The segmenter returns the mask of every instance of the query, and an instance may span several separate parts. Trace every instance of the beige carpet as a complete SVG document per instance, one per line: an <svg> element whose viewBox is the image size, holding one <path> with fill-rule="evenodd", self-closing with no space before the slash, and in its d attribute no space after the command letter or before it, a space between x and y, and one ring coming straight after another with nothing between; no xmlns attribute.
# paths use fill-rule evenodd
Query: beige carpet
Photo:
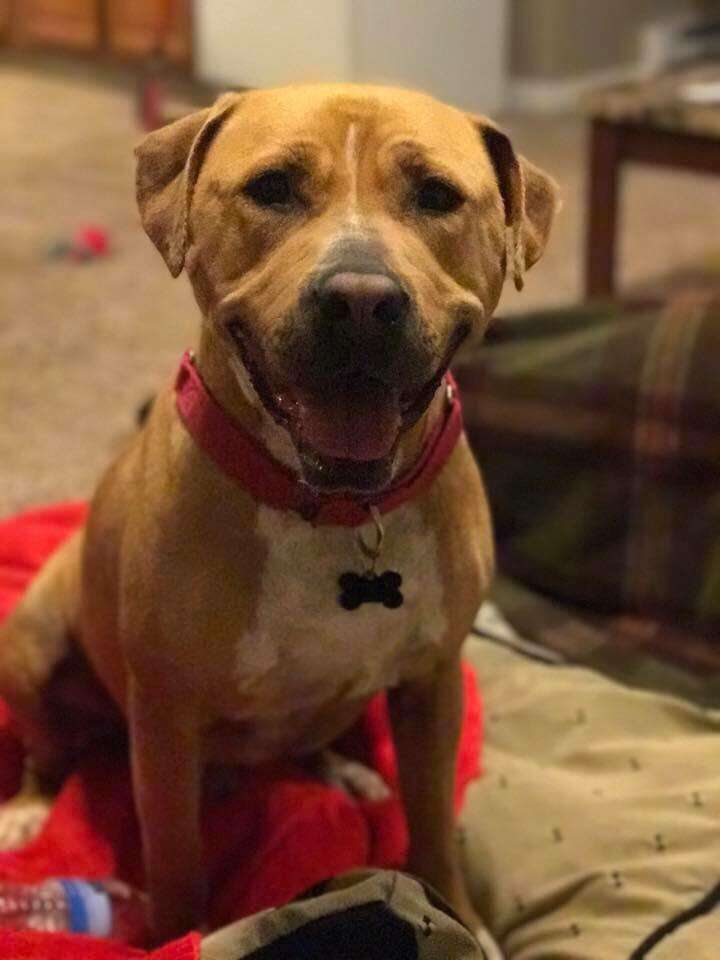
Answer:
<svg viewBox="0 0 720 960"><path fill-rule="evenodd" d="M32 504L88 494L104 465L132 425L135 407L172 368L182 348L191 342L198 320L186 280L173 281L141 230L134 205L132 147L138 137L132 102L132 77L120 70L8 58L0 62L0 115L2 119L0 240L0 516ZM717 241L717 212L720 208L720 182L674 173L643 171L629 174L623 246L623 281L634 284L696 259ZM582 122L573 118L515 118L506 122L520 149L555 175L562 185L566 203L546 258L529 276L524 294L507 289L504 311L571 302L580 295L583 216L584 135ZM48 260L45 249L86 221L104 223L112 233L113 255L105 260L80 265Z"/></svg>

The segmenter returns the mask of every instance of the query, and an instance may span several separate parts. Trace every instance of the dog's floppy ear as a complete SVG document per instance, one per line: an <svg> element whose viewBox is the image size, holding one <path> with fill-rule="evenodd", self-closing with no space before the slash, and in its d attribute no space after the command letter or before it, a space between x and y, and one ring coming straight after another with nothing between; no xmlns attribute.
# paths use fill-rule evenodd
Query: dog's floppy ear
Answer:
<svg viewBox="0 0 720 960"><path fill-rule="evenodd" d="M164 258L173 277L177 277L182 270L188 245L188 217L193 191L203 160L214 137L227 117L238 103L239 95L227 94L219 98L213 107L198 111L148 134L136 148L136 197L144 229Z"/></svg>
<svg viewBox="0 0 720 960"><path fill-rule="evenodd" d="M541 257L546 245L555 214L560 206L558 186L552 178L521 155L517 155L508 136L485 117L472 116L492 162L505 209L506 222L510 239L510 257L515 285L518 290L522 290L524 273Z"/></svg>

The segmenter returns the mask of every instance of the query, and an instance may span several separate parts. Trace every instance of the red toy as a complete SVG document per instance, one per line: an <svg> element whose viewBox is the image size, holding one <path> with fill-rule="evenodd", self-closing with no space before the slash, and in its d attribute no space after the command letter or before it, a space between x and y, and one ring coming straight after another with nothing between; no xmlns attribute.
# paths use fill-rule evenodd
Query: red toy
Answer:
<svg viewBox="0 0 720 960"><path fill-rule="evenodd" d="M109 238L108 233L102 226L89 224L85 224L80 226L76 231L73 240L73 250L83 251L87 252L90 256L105 256L109 251Z"/></svg>
<svg viewBox="0 0 720 960"><path fill-rule="evenodd" d="M107 230L102 226L89 224L83 224L77 228L71 240L61 238L50 245L47 251L48 257L52 259L63 259L68 258L77 262L83 262L107 255L110 249L109 235Z"/></svg>

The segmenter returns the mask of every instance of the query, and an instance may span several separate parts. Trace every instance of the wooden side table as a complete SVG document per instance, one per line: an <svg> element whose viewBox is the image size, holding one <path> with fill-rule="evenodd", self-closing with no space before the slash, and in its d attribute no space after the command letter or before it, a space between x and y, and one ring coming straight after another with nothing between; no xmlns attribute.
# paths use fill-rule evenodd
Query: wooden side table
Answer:
<svg viewBox="0 0 720 960"><path fill-rule="evenodd" d="M720 79L720 65L699 67L643 84L625 85L595 94L586 102L591 121L589 147L588 212L585 259L585 293L588 299L609 298L615 294L617 235L622 173L624 165L631 162L682 168L700 173L720 175L720 105L690 105L679 98L679 93L687 84Z"/></svg>

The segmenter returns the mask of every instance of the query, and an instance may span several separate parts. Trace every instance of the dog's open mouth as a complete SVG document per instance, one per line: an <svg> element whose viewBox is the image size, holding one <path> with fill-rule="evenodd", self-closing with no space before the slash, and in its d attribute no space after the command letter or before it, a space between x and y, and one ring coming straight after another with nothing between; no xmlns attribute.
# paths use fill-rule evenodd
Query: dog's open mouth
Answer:
<svg viewBox="0 0 720 960"><path fill-rule="evenodd" d="M416 422L428 406L448 367L446 363L420 388L406 393L381 381L368 378L352 383L346 378L327 389L327 396L292 385L277 387L272 383L262 359L248 343L237 325L229 328L258 397L269 414L290 432L299 457L303 480L318 493L345 493L349 495L370 495L382 491L392 480L395 457L402 434Z"/></svg>
<svg viewBox="0 0 720 960"><path fill-rule="evenodd" d="M342 390L332 391L328 398L319 398L300 390L286 392L282 398L282 407L289 430L294 440L301 463L305 481L316 489L327 491L374 492L388 485L391 479L393 462L403 428L403 421L400 397L396 391L370 384L362 391L349 392Z"/></svg>

